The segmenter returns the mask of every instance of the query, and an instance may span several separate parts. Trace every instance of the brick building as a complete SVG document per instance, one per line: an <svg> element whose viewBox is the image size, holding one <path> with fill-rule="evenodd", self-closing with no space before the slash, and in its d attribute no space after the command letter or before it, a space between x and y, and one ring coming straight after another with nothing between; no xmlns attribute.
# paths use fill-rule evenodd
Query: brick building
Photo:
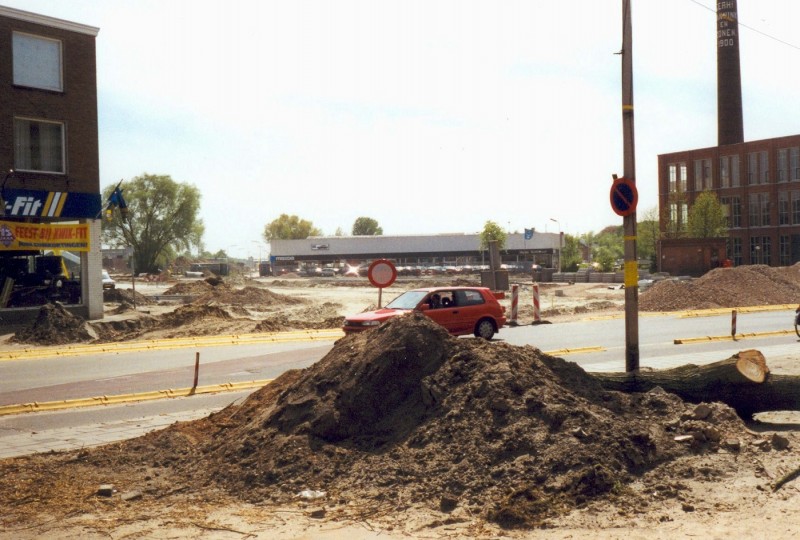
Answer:
<svg viewBox="0 0 800 540"><path fill-rule="evenodd" d="M659 155L658 164L660 229L666 238L662 243L662 249L673 249L675 244L668 237L679 237L686 231L688 212L697 197L706 189L716 194L726 214L728 231L724 256L735 265L750 264L763 264L773 266L790 265L800 261L800 135L782 137ZM662 266L666 260L662 252ZM673 269L661 267L665 272Z"/></svg>
<svg viewBox="0 0 800 540"><path fill-rule="evenodd" d="M0 6L0 159L2 204L0 210L0 256L6 261L23 259L26 254L66 251L80 253L80 270L73 278L80 283L80 300L69 307L89 318L102 318L102 302L99 216L102 204L100 195L96 66L96 44L97 28L20 10Z"/></svg>

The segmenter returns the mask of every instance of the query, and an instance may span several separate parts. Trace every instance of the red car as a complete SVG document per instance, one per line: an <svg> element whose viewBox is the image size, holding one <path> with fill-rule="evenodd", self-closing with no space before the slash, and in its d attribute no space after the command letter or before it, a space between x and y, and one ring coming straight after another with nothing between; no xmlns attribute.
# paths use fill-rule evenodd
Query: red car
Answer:
<svg viewBox="0 0 800 540"><path fill-rule="evenodd" d="M437 287L417 289L405 292L381 309L357 314L346 318L343 327L345 333L359 332L379 326L388 319L416 310L422 312L431 319L444 327L453 335L466 335L471 334L489 340L506 323L505 308L500 305L495 295L489 288L479 287Z"/></svg>

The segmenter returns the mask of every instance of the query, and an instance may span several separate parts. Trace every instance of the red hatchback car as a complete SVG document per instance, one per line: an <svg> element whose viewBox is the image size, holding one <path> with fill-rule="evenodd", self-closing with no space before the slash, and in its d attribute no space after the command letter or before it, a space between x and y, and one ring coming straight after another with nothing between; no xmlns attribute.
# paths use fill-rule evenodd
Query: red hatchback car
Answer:
<svg viewBox="0 0 800 540"><path fill-rule="evenodd" d="M479 287L437 287L416 289L403 293L388 304L384 308L347 317L344 322L343 329L346 333L358 332L379 326L390 318L414 311L420 311L455 335L466 335L471 334L489 340L506 323L505 308L499 304L498 300L489 288Z"/></svg>

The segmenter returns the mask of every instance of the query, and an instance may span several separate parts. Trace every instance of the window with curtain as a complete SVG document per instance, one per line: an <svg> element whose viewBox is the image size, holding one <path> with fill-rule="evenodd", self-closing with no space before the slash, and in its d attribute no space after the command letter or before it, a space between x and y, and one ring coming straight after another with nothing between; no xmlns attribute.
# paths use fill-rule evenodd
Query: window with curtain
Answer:
<svg viewBox="0 0 800 540"><path fill-rule="evenodd" d="M15 169L33 171L59 173L64 173L64 125L60 123L29 119L15 118L14 126Z"/></svg>

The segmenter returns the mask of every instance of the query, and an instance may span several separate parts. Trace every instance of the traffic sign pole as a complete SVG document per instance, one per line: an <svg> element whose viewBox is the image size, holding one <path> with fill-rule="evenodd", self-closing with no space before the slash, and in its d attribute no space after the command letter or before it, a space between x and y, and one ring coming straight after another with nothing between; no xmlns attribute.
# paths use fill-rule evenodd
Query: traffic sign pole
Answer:
<svg viewBox="0 0 800 540"><path fill-rule="evenodd" d="M396 268L392 262L386 259L379 259L372 262L368 269L367 275L371 284L379 289L378 304L378 308L382 308L382 289L393 284L397 277L397 272Z"/></svg>
<svg viewBox="0 0 800 540"><path fill-rule="evenodd" d="M639 370L638 302L638 282L636 213L634 200L630 213L623 217L624 244L626 349L625 370L630 375L635 375ZM622 58L622 101L624 177L632 183L635 189L634 113L633 102L632 45L631 0L622 0L623 21Z"/></svg>

